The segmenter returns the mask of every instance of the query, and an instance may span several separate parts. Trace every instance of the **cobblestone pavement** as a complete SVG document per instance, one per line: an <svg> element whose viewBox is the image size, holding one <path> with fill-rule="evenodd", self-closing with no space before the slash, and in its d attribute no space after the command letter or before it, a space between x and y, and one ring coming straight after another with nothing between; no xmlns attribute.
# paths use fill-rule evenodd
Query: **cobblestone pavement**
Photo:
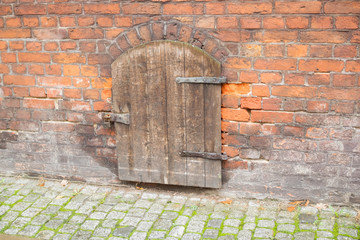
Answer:
<svg viewBox="0 0 360 240"><path fill-rule="evenodd" d="M64 240L71 239L89 239L93 240L108 239L114 240L123 239L139 240L144 239L166 239L170 240L181 239L189 240L194 239L237 239L241 240L254 239L294 239L298 240L315 239L360 239L359 212L354 208L333 206L322 204L295 207L289 202L266 200L230 199L222 199L210 196L173 192L162 190L135 189L129 186L119 187L90 185L83 183L70 183L63 187L60 181L46 180L45 185L34 179L7 177L0 177L0 234L19 235L44 239Z"/></svg>

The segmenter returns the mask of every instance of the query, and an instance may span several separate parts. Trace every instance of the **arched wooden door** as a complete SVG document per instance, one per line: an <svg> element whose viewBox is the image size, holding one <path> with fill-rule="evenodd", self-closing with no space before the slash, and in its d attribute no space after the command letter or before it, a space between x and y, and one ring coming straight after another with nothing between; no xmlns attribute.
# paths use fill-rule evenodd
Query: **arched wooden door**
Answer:
<svg viewBox="0 0 360 240"><path fill-rule="evenodd" d="M221 187L221 160L211 160L212 156L218 157L221 153L221 84L209 84L185 83L181 81L202 81L202 78L183 78L177 81L176 77L219 77L221 72L220 63L200 49L185 43L170 41L156 41L134 48L120 56L112 65L113 89L113 113L125 115L129 113L129 122L115 123L116 133L119 176L120 180L217 188ZM204 78L211 81L213 78Z"/></svg>

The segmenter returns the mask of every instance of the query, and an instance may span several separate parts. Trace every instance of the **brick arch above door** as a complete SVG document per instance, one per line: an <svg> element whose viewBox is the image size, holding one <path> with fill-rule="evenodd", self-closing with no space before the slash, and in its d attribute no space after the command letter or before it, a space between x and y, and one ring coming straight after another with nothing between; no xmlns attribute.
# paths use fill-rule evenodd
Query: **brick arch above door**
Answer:
<svg viewBox="0 0 360 240"><path fill-rule="evenodd" d="M113 43L107 48L108 53L113 59L113 61L119 57L123 53L132 48L142 44L157 40L173 40L188 43L194 46L197 46L222 63L224 63L231 52L225 44L220 40L224 33L220 33L216 31L208 32L204 29L200 29L190 25L174 20L169 21L152 21L135 26L122 33L115 38Z"/></svg>

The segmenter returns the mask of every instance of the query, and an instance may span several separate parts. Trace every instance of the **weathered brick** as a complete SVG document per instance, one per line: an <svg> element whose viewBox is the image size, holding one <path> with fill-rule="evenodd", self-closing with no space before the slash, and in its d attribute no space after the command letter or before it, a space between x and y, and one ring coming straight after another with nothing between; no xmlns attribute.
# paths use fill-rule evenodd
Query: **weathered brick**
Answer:
<svg viewBox="0 0 360 240"><path fill-rule="evenodd" d="M89 102L81 101L63 101L62 104L63 109L75 111L91 111L91 106Z"/></svg>
<svg viewBox="0 0 360 240"><path fill-rule="evenodd" d="M61 122L45 122L42 124L42 128L44 132L52 131L53 132L73 132L75 128L75 126L73 123Z"/></svg>
<svg viewBox="0 0 360 240"><path fill-rule="evenodd" d="M307 104L307 108L308 112L328 112L329 110L329 103L324 101L309 101Z"/></svg>
<svg viewBox="0 0 360 240"><path fill-rule="evenodd" d="M244 17L240 18L240 25L242 29L260 29L261 27L261 22L262 24L261 18L257 17Z"/></svg>
<svg viewBox="0 0 360 240"><path fill-rule="evenodd" d="M27 131L32 131L36 132L39 131L39 124L38 122L30 121L11 121L9 124L10 129L14 130Z"/></svg>
<svg viewBox="0 0 360 240"><path fill-rule="evenodd" d="M331 58L332 56L332 46L324 45L313 45L315 46L310 46L310 57L321 58Z"/></svg>
<svg viewBox="0 0 360 240"><path fill-rule="evenodd" d="M64 89L63 92L63 94L65 98L80 99L82 97L81 93L81 89Z"/></svg>
<svg viewBox="0 0 360 240"><path fill-rule="evenodd" d="M270 30L268 31L261 32L257 32L254 34L254 38L256 41L265 42L263 43L276 42L292 42L298 39L298 33L294 31L274 30Z"/></svg>
<svg viewBox="0 0 360 240"><path fill-rule="evenodd" d="M312 16L311 21L311 28L318 29L329 29L333 27L332 21L332 17L324 16Z"/></svg>
<svg viewBox="0 0 360 240"><path fill-rule="evenodd" d="M71 78L69 77L39 77L38 80L38 85L41 86L71 86Z"/></svg>
<svg viewBox="0 0 360 240"><path fill-rule="evenodd" d="M12 11L12 6L10 5L6 5L2 4L4 5L0 6L0 15L11 15Z"/></svg>
<svg viewBox="0 0 360 240"><path fill-rule="evenodd" d="M276 111L281 109L282 99L278 98L263 98L262 101L262 109L265 110L272 111Z"/></svg>
<svg viewBox="0 0 360 240"><path fill-rule="evenodd" d="M66 29L36 29L33 31L35 37L40 40L54 39L65 39L68 37L68 33Z"/></svg>
<svg viewBox="0 0 360 240"><path fill-rule="evenodd" d="M338 88L321 87L320 86L318 96L324 98L328 99L345 100L360 100L360 91L359 91L355 88L352 89Z"/></svg>
<svg viewBox="0 0 360 240"><path fill-rule="evenodd" d="M228 13L231 14L249 14L247 15L254 14L270 14L272 11L272 4L268 2L260 3L240 3L242 4L237 3L233 3L229 2L227 6Z"/></svg>
<svg viewBox="0 0 360 240"><path fill-rule="evenodd" d="M98 28L78 28L74 29L70 29L68 32L69 36L69 38L74 39L102 39L104 36L103 30Z"/></svg>
<svg viewBox="0 0 360 240"><path fill-rule="evenodd" d="M161 7L160 3L138 3L132 2L134 3L124 3L122 7L123 13L128 14L140 14L153 15L160 14Z"/></svg>
<svg viewBox="0 0 360 240"><path fill-rule="evenodd" d="M267 70L295 70L296 68L296 60L294 59L257 59L254 64L254 68L256 69Z"/></svg>
<svg viewBox="0 0 360 240"><path fill-rule="evenodd" d="M220 15L225 14L225 3L223 2L210 2L205 4L205 11L207 14L216 15Z"/></svg>
<svg viewBox="0 0 360 240"><path fill-rule="evenodd" d="M21 27L22 23L21 25L21 18L19 17L14 17L10 18L6 18L6 24L7 28L17 28Z"/></svg>
<svg viewBox="0 0 360 240"><path fill-rule="evenodd" d="M333 86L338 87L356 87L357 85L357 76L355 75L348 75L338 74L334 74L333 77Z"/></svg>
<svg viewBox="0 0 360 240"><path fill-rule="evenodd" d="M72 14L80 14L82 11L81 4L71 4L65 3L67 4L49 4L48 7L48 13L51 14L63 15Z"/></svg>
<svg viewBox="0 0 360 240"><path fill-rule="evenodd" d="M359 28L359 17L353 16L339 16L335 18L335 25L337 29L355 29Z"/></svg>
<svg viewBox="0 0 360 240"><path fill-rule="evenodd" d="M358 60L356 61L347 61L346 64L346 71L349 72L360 72L360 61Z"/></svg>
<svg viewBox="0 0 360 240"><path fill-rule="evenodd" d="M249 69L251 68L251 64L250 59L246 58L245 58L229 57L224 65L224 66L228 68L241 69Z"/></svg>
<svg viewBox="0 0 360 240"><path fill-rule="evenodd" d="M203 4L182 3L168 3L163 5L163 14L166 15L198 15L203 13L203 8L204 8Z"/></svg>
<svg viewBox="0 0 360 240"><path fill-rule="evenodd" d="M321 9L321 2L317 1L301 2L277 2L279 1L275 2L275 12L277 13L290 14L295 14L312 13L312 14L316 13L320 13Z"/></svg>
<svg viewBox="0 0 360 240"><path fill-rule="evenodd" d="M270 91L269 86L265 85L253 85L252 88L252 93L254 96L263 97L269 97L270 95Z"/></svg>
<svg viewBox="0 0 360 240"><path fill-rule="evenodd" d="M54 100L44 99L24 99L23 102L23 106L26 108L43 109L54 109L55 107L55 102Z"/></svg>
<svg viewBox="0 0 360 240"><path fill-rule="evenodd" d="M283 112L279 112L263 111L253 110L251 113L251 121L255 122L270 123L288 123L293 121L293 113Z"/></svg>
<svg viewBox="0 0 360 240"><path fill-rule="evenodd" d="M261 98L250 98L246 97L248 98L241 98L241 108L246 109L259 109L263 108L261 106Z"/></svg>
<svg viewBox="0 0 360 240"><path fill-rule="evenodd" d="M282 17L263 17L263 28L266 29L280 29L284 28L285 24L284 23L284 18Z"/></svg>
<svg viewBox="0 0 360 240"><path fill-rule="evenodd" d="M250 85L248 84L222 84L222 94L248 94L250 91Z"/></svg>
<svg viewBox="0 0 360 240"><path fill-rule="evenodd" d="M350 34L347 32L342 32L316 31L311 31L307 32L300 32L300 40L301 42L312 43L342 43L346 42L350 38Z"/></svg>
<svg viewBox="0 0 360 240"><path fill-rule="evenodd" d="M16 5L14 9L15 15L42 15L46 14L46 5L42 4L23 4L19 5Z"/></svg>
<svg viewBox="0 0 360 240"><path fill-rule="evenodd" d="M270 44L272 45L267 45L263 47L263 55L266 57L283 57L284 55L285 50L285 46L281 45L276 45Z"/></svg>
<svg viewBox="0 0 360 240"><path fill-rule="evenodd" d="M84 12L87 14L119 14L120 12L120 8L119 3L114 3L104 4L98 3L96 4L85 4L84 7Z"/></svg>
<svg viewBox="0 0 360 240"><path fill-rule="evenodd" d="M5 75L4 78L4 84L9 85L35 85L35 78L32 76L14 75Z"/></svg>
<svg viewBox="0 0 360 240"><path fill-rule="evenodd" d="M11 53L3 52L2 51L1 56L2 63L15 63L17 62L16 57L16 53Z"/></svg>
<svg viewBox="0 0 360 240"><path fill-rule="evenodd" d="M312 98L316 96L317 88L315 87L292 86L291 86L273 86L272 89L272 94L275 96L291 97L306 98Z"/></svg>
<svg viewBox="0 0 360 240"><path fill-rule="evenodd" d="M221 115L222 119L226 120L241 121L248 121L250 117L250 115L247 110L241 109L234 109L222 108L221 111Z"/></svg>
<svg viewBox="0 0 360 240"><path fill-rule="evenodd" d="M335 57L352 58L356 57L356 46L352 45L345 45L343 46L339 45L341 46L336 46L334 50L334 55Z"/></svg>
<svg viewBox="0 0 360 240"><path fill-rule="evenodd" d="M212 33L211 34L217 38L225 42L246 42L250 40L250 34L248 31L234 30L219 30Z"/></svg>
<svg viewBox="0 0 360 240"><path fill-rule="evenodd" d="M30 29L0 29L0 34L1 38L30 38L31 36L31 34Z"/></svg>
<svg viewBox="0 0 360 240"><path fill-rule="evenodd" d="M344 1L340 2L334 1L336 2L326 2L324 6L324 12L327 13L333 13L340 14L338 13L347 14L353 14L360 13L360 2L356 1Z"/></svg>
<svg viewBox="0 0 360 240"><path fill-rule="evenodd" d="M330 74L326 73L315 73L312 75L308 76L308 81L309 85L329 85L330 83Z"/></svg>
<svg viewBox="0 0 360 240"><path fill-rule="evenodd" d="M50 17L44 16L45 17L40 17L41 26L45 28L48 27L56 27L58 23L57 17L53 16L54 17Z"/></svg>
<svg viewBox="0 0 360 240"><path fill-rule="evenodd" d="M292 29L303 29L308 28L309 23L309 19L306 17L287 17L286 20L286 24L287 28Z"/></svg>
<svg viewBox="0 0 360 240"><path fill-rule="evenodd" d="M53 62L58 63L85 63L86 59L84 55L83 54L75 53L56 53L52 55L52 58Z"/></svg>
<svg viewBox="0 0 360 240"><path fill-rule="evenodd" d="M302 71L324 72L332 72L330 71L341 72L344 68L344 62L339 60L300 60L299 63L299 70Z"/></svg>
<svg viewBox="0 0 360 240"><path fill-rule="evenodd" d="M295 74L285 74L284 79L285 84L290 85L304 85L305 83L305 76L302 74L297 74L293 73Z"/></svg>
<svg viewBox="0 0 360 240"><path fill-rule="evenodd" d="M228 161L223 161L222 164L222 168L225 169L248 169L248 162L246 161L230 160L226 160Z"/></svg>

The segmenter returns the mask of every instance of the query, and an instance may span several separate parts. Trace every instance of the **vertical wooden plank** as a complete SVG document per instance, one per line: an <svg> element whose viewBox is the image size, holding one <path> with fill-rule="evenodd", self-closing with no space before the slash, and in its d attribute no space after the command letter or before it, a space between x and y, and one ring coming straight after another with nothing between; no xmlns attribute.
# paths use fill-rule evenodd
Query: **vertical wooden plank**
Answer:
<svg viewBox="0 0 360 240"><path fill-rule="evenodd" d="M186 146L186 151L204 152L204 86L203 84L188 84L184 83L185 93L185 102L186 100L185 110L186 126L185 124ZM185 61L185 77L197 77L202 75L203 71L202 60L203 56L202 51L191 46L184 47ZM192 157L187 157L187 172L186 170L187 185L194 186L205 186L204 159Z"/></svg>
<svg viewBox="0 0 360 240"><path fill-rule="evenodd" d="M165 54L167 90L167 112L168 134L168 140L169 168L168 172L169 176L169 184L180 185L186 185L186 159L180 156L179 152L185 150L185 107L184 84L179 84L175 82L176 77L184 77L184 47L183 43L166 41L164 44L165 46L164 50Z"/></svg>
<svg viewBox="0 0 360 240"><path fill-rule="evenodd" d="M167 174L168 170L168 150L167 135L168 131L167 124L167 107L166 90L165 65L165 58L164 45L159 42L154 42L146 45L147 63L147 100L148 110L149 132L149 145L148 143L149 153L147 161L150 164L149 169L151 172L151 182L162 183L168 184L168 178Z"/></svg>
<svg viewBox="0 0 360 240"><path fill-rule="evenodd" d="M112 76L113 80L112 93L112 107L114 113L128 113L130 108L129 80L129 73L127 70L129 67L128 55L124 54L117 60L112 64ZM134 162L133 155L132 146L131 142L132 134L130 134L130 126L118 123L115 123L116 139L117 148L116 149L118 161L118 165L119 179L132 181L137 180L134 174Z"/></svg>
<svg viewBox="0 0 360 240"><path fill-rule="evenodd" d="M131 63L128 69L130 78L129 79L129 87L131 107L130 114L130 134L132 134L132 141L134 161L134 170L137 177L137 181L142 182L151 182L151 163L148 161L149 157L149 136L150 138L149 129L149 119L148 114L149 103L147 97L148 93L146 81L147 81L147 71L146 48L143 46L135 49L129 52L129 62Z"/></svg>
<svg viewBox="0 0 360 240"><path fill-rule="evenodd" d="M205 152L221 153L221 85L213 84L204 84L204 99L205 111L204 115L205 125ZM205 187L220 188L221 186L221 161L204 160L205 162ZM220 63L209 57L205 57L203 64L203 76L210 77L216 76L220 76L221 72L221 68Z"/></svg>

